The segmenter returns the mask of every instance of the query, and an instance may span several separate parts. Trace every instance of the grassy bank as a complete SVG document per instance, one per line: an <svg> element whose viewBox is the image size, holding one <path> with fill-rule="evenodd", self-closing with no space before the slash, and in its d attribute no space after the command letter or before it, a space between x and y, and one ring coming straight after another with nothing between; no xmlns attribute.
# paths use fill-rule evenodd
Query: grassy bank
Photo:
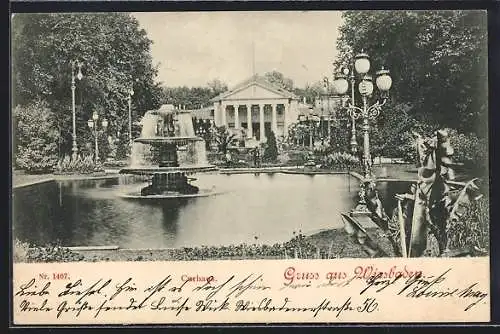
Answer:
<svg viewBox="0 0 500 334"><path fill-rule="evenodd" d="M111 170L107 172L103 172L84 174L53 174L55 173L47 174L28 174L23 171L14 170L12 174L12 188L18 188L32 185L56 180L81 180L96 179L111 178L119 176L117 170Z"/></svg>
<svg viewBox="0 0 500 334"><path fill-rule="evenodd" d="M26 186L34 184L46 182L54 180L54 174L28 174L23 171L13 170L12 173L12 187L14 188Z"/></svg>
<svg viewBox="0 0 500 334"><path fill-rule="evenodd" d="M309 259L356 258L364 258L368 257L359 246L354 244L343 229L333 229L319 232L309 236L300 234L295 236L287 242L271 245L257 244L243 244L213 247L215 246L187 247L163 249L146 249L82 250L74 251L60 247L39 247L29 248L28 244L16 243L14 253L15 262L66 262L83 261L87 262L110 261L176 261L217 260L288 259L294 258ZM370 236L391 256L393 255L386 239L379 230L369 230Z"/></svg>

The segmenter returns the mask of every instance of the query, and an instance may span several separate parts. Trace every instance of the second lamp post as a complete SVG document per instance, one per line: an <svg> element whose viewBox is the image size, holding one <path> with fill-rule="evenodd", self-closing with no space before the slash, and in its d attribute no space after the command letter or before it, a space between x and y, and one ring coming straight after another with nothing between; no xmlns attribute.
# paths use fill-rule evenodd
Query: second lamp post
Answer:
<svg viewBox="0 0 500 334"><path fill-rule="evenodd" d="M75 97L76 83L75 81L75 71L78 67L78 74L77 72L76 77L79 81L84 77L81 71L82 63L77 60L73 60L75 61L71 61L71 86L72 108L72 160L75 160L78 154L77 140L76 131L76 120Z"/></svg>
<svg viewBox="0 0 500 334"><path fill-rule="evenodd" d="M132 87L131 86L128 92L128 99L127 97L128 105L128 126L129 142L129 146L132 147L132 96L134 95L134 91Z"/></svg>
<svg viewBox="0 0 500 334"><path fill-rule="evenodd" d="M363 136L363 170L366 178L370 178L372 174L371 168L372 162L370 153L369 134L370 127L369 120L374 119L380 114L381 108L387 101L388 92L392 85L392 81L388 70L382 69L376 72L376 84L380 92L378 99L374 104L368 105L368 99L372 97L374 86L372 80L372 76L367 73L370 71L370 63L369 56L362 52L355 56L354 67L356 72L359 76L359 80L358 91L362 98L362 107L355 106L355 88L356 78L353 71L348 68L343 68L341 73L337 76L334 83L336 90L339 95L345 95L350 87L346 77L350 74L351 86L351 97L347 107L350 113L352 120L352 134L351 143L354 153L356 146L355 122L358 118L362 118L363 122L362 126Z"/></svg>
<svg viewBox="0 0 500 334"><path fill-rule="evenodd" d="M88 120L88 125L92 132L93 131L95 142L95 164L97 165L99 162L99 152L98 143L99 133L98 124L99 116L97 112L94 112L91 119ZM101 122L102 131L106 131L108 125L108 121L104 117Z"/></svg>

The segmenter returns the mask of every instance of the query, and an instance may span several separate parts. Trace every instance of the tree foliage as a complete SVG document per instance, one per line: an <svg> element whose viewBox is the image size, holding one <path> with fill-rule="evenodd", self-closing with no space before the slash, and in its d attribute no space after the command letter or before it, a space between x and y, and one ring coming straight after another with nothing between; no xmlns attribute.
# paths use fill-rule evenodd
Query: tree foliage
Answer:
<svg viewBox="0 0 500 334"><path fill-rule="evenodd" d="M305 124L301 123L294 123L292 124L291 124L288 130L288 139L291 144L296 145L309 146L310 144L311 127Z"/></svg>
<svg viewBox="0 0 500 334"><path fill-rule="evenodd" d="M325 91L324 86L322 81L317 81L311 84L306 84L304 88L296 87L293 91L297 96L301 97L301 99L305 98L306 103L313 104L314 104L315 101L320 95L325 93Z"/></svg>
<svg viewBox="0 0 500 334"><path fill-rule="evenodd" d="M12 35L13 105L26 105L37 99L45 100L53 112L62 136L62 153L69 153L71 149L72 116L71 107L71 61L78 60L82 63L82 81L76 80L76 96L77 135L79 147L84 146L84 134L89 132L86 122L95 110L109 120L108 134L127 133L128 123L128 110L127 99L129 90L133 87L135 93L132 99L133 117L136 118L148 110L160 106L161 89L155 81L157 70L153 65L150 50L151 43L144 30L139 27L138 21L129 14L121 13L80 13L74 14L59 13L55 14L18 14L12 18Z"/></svg>
<svg viewBox="0 0 500 334"><path fill-rule="evenodd" d="M211 105L210 99L228 90L227 84L218 79L210 80L205 87L189 87L185 86L179 87L163 87L163 92L162 103L167 104L172 104L176 106L182 106L188 109L197 109L201 107L205 107Z"/></svg>
<svg viewBox="0 0 500 334"><path fill-rule="evenodd" d="M444 126L454 128L464 132L473 132L482 136L486 135L487 113L487 45L486 12L469 10L456 10L452 11L348 11L343 14L344 22L340 29L340 36L337 42L339 56L336 62L338 68L343 65L355 54L363 50L371 56L372 69L375 70L383 66L390 69L394 84L391 93L394 104L388 107L398 112L398 105L405 104L409 107L407 111L408 116L434 125L435 128Z"/></svg>
<svg viewBox="0 0 500 334"><path fill-rule="evenodd" d="M264 74L265 79L274 85L289 91L293 91L294 84L292 79L285 77L281 72L274 70Z"/></svg>
<svg viewBox="0 0 500 334"><path fill-rule="evenodd" d="M224 82L220 81L222 80L216 78L208 82L207 85L211 90L212 91L212 95L215 96L228 90L228 85Z"/></svg>
<svg viewBox="0 0 500 334"><path fill-rule="evenodd" d="M194 87L190 88L186 86L180 87L163 87L163 97L162 102L168 104L172 104L176 106L182 106L188 109L197 109L201 107L205 107L210 105L210 99L216 96L211 88L207 87Z"/></svg>
<svg viewBox="0 0 500 334"><path fill-rule="evenodd" d="M46 103L39 101L35 101L27 106L17 106L14 110L13 117L17 130L16 135L16 145L17 150L15 158L15 162L16 166L29 172L37 173L42 172L51 172L58 162L58 144L60 137L58 131L56 130L54 113L50 111Z"/></svg>

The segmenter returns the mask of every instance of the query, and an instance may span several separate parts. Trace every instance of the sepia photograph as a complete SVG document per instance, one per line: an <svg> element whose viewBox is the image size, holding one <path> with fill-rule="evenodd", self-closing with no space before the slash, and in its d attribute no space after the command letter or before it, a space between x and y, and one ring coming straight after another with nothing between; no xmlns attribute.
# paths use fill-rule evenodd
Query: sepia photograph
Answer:
<svg viewBox="0 0 500 334"><path fill-rule="evenodd" d="M88 275L95 268L118 268L125 271L129 263L153 267L154 262L195 268L237 268L254 259L263 268L271 268L276 261L300 261L314 263L372 263L371 269L362 266L354 275L373 283L380 276L373 263L388 263L384 278L412 273L392 265L395 259L420 264L431 258L463 262L458 270L467 271L467 263L489 263L488 27L486 10L354 10L346 11L269 11L17 13L11 15L12 195L12 260L15 265L82 265ZM28 296L36 281L44 279L74 281L77 277L65 271L50 272L17 278L24 283L14 289L15 296ZM317 279L314 270L304 276L295 266L283 266L279 275L289 284ZM195 271L178 272L183 282L202 282L205 290L217 282L212 274ZM487 296L473 284L435 293L483 299ZM20 299L19 312L41 307L39 303ZM489 268L477 272L478 281L489 288ZM77 311L62 303L56 306L58 315ZM420 314L418 322L438 315Z"/></svg>

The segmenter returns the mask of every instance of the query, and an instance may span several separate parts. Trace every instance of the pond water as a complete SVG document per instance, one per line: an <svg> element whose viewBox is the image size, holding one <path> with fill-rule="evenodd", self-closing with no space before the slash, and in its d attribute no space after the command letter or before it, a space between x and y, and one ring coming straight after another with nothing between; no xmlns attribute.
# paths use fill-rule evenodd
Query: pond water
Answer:
<svg viewBox="0 0 500 334"><path fill-rule="evenodd" d="M262 174L235 174L231 175L213 174L198 175L197 185L202 189L215 187L220 194L214 196L172 201L133 200L121 198L120 194L138 189L145 185L139 180L124 176L102 180L66 181L49 182L16 189L13 192L13 237L39 245L58 242L65 246L90 246L117 245L123 248L156 248L206 245L210 246L246 243L271 243L288 241L296 233L311 234L322 230L343 227L339 212L346 211L354 207L357 201L358 181L347 175L314 175ZM394 206L393 193L408 190L407 182L379 184L380 193L388 209Z"/></svg>

